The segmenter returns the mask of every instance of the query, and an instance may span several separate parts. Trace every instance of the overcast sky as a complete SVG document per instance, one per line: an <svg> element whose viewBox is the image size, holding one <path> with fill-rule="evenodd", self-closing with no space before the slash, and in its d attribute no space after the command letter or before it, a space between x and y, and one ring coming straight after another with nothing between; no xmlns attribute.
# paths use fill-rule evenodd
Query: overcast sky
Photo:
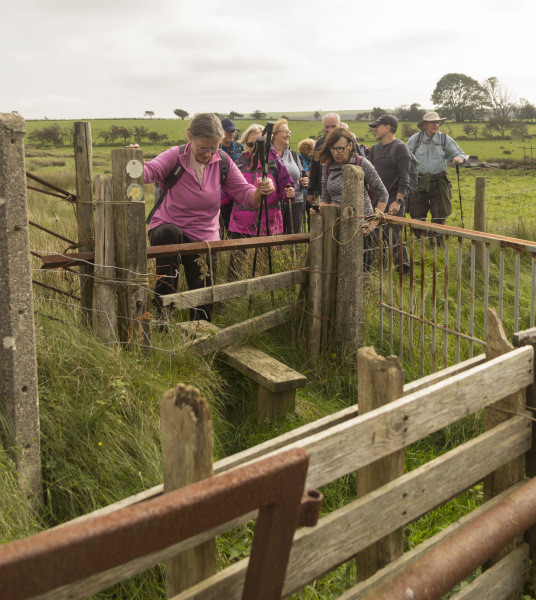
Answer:
<svg viewBox="0 0 536 600"><path fill-rule="evenodd" d="M6 0L0 10L0 112L18 111L25 119L68 119L140 117L149 109L158 117L173 118L173 110L228 112L232 110L248 114L257 109L276 115L286 111L321 111L388 108L416 102L431 108L430 97L439 78L450 72L464 73L480 81L494 75L516 95L536 103L536 78L533 67L534 41L532 35L536 6L535 0L490 0L447 3L344 0L273 0L266 2L235 0L69 0Z"/></svg>

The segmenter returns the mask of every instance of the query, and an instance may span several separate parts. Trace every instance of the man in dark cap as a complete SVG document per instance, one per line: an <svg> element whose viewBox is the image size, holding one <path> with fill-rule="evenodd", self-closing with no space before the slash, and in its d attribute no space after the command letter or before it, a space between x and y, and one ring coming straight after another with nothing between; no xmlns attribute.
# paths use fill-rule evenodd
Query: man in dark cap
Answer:
<svg viewBox="0 0 536 600"><path fill-rule="evenodd" d="M381 116L368 126L373 129L378 143L371 147L369 158L386 188L389 195L387 204L377 204L373 201L373 207L383 212L405 218L405 208L404 199L409 187L410 179L411 155L407 146L395 136L398 126L398 121L395 116L387 114ZM392 226L392 232L393 248L396 264L399 265L398 254L398 246L400 235L400 226ZM405 245L403 245L403 258L404 270L409 270L409 262Z"/></svg>
<svg viewBox="0 0 536 600"><path fill-rule="evenodd" d="M221 123L225 133L221 146L221 149L225 151L231 158L235 162L244 151L244 146L234 141L235 135L237 128L234 122L229 118L223 118Z"/></svg>

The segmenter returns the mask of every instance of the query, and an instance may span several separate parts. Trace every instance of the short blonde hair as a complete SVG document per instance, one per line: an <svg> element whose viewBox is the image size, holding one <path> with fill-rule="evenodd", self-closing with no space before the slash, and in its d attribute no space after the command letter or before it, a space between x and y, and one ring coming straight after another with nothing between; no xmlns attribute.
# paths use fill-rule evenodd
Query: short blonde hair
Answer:
<svg viewBox="0 0 536 600"><path fill-rule="evenodd" d="M286 125L288 128L288 123L287 119L283 118L282 118L275 120L273 127L272 135L274 135L278 132L282 125Z"/></svg>
<svg viewBox="0 0 536 600"><path fill-rule="evenodd" d="M246 130L242 133L238 143L245 145L248 139L252 132L256 130L260 132L258 136L262 135L263 127L262 125L253 123L255 124L253 124L249 125Z"/></svg>
<svg viewBox="0 0 536 600"><path fill-rule="evenodd" d="M315 142L313 139L307 138L299 142L298 147L298 152L304 155L309 155L313 153Z"/></svg>

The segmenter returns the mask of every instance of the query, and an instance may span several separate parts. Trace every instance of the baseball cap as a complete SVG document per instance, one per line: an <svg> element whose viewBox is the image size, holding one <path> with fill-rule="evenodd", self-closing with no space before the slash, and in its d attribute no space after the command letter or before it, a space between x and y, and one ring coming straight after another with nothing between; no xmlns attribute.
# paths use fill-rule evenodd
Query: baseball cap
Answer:
<svg viewBox="0 0 536 600"><path fill-rule="evenodd" d="M369 127L374 128L381 124L385 125L389 125L396 130L398 126L398 120L394 115L386 114L381 116L377 118L375 122L369 124Z"/></svg>
<svg viewBox="0 0 536 600"><path fill-rule="evenodd" d="M231 132L237 130L237 128L234 123L230 118L225 118L221 120L221 122L223 129L227 132Z"/></svg>

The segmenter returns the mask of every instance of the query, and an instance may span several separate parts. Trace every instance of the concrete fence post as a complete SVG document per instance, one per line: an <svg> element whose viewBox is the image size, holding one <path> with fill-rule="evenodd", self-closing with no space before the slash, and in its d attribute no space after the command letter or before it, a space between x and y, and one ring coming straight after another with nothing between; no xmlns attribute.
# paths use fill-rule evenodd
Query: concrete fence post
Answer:
<svg viewBox="0 0 536 600"><path fill-rule="evenodd" d="M40 453L40 432L37 370L30 256L29 229L26 195L26 184L24 150L25 122L19 115L0 113L0 304L2 308L0 315L0 408L1 416L0 429L5 445L11 451L19 477L19 488L27 495L34 510L39 510L43 499Z"/></svg>

